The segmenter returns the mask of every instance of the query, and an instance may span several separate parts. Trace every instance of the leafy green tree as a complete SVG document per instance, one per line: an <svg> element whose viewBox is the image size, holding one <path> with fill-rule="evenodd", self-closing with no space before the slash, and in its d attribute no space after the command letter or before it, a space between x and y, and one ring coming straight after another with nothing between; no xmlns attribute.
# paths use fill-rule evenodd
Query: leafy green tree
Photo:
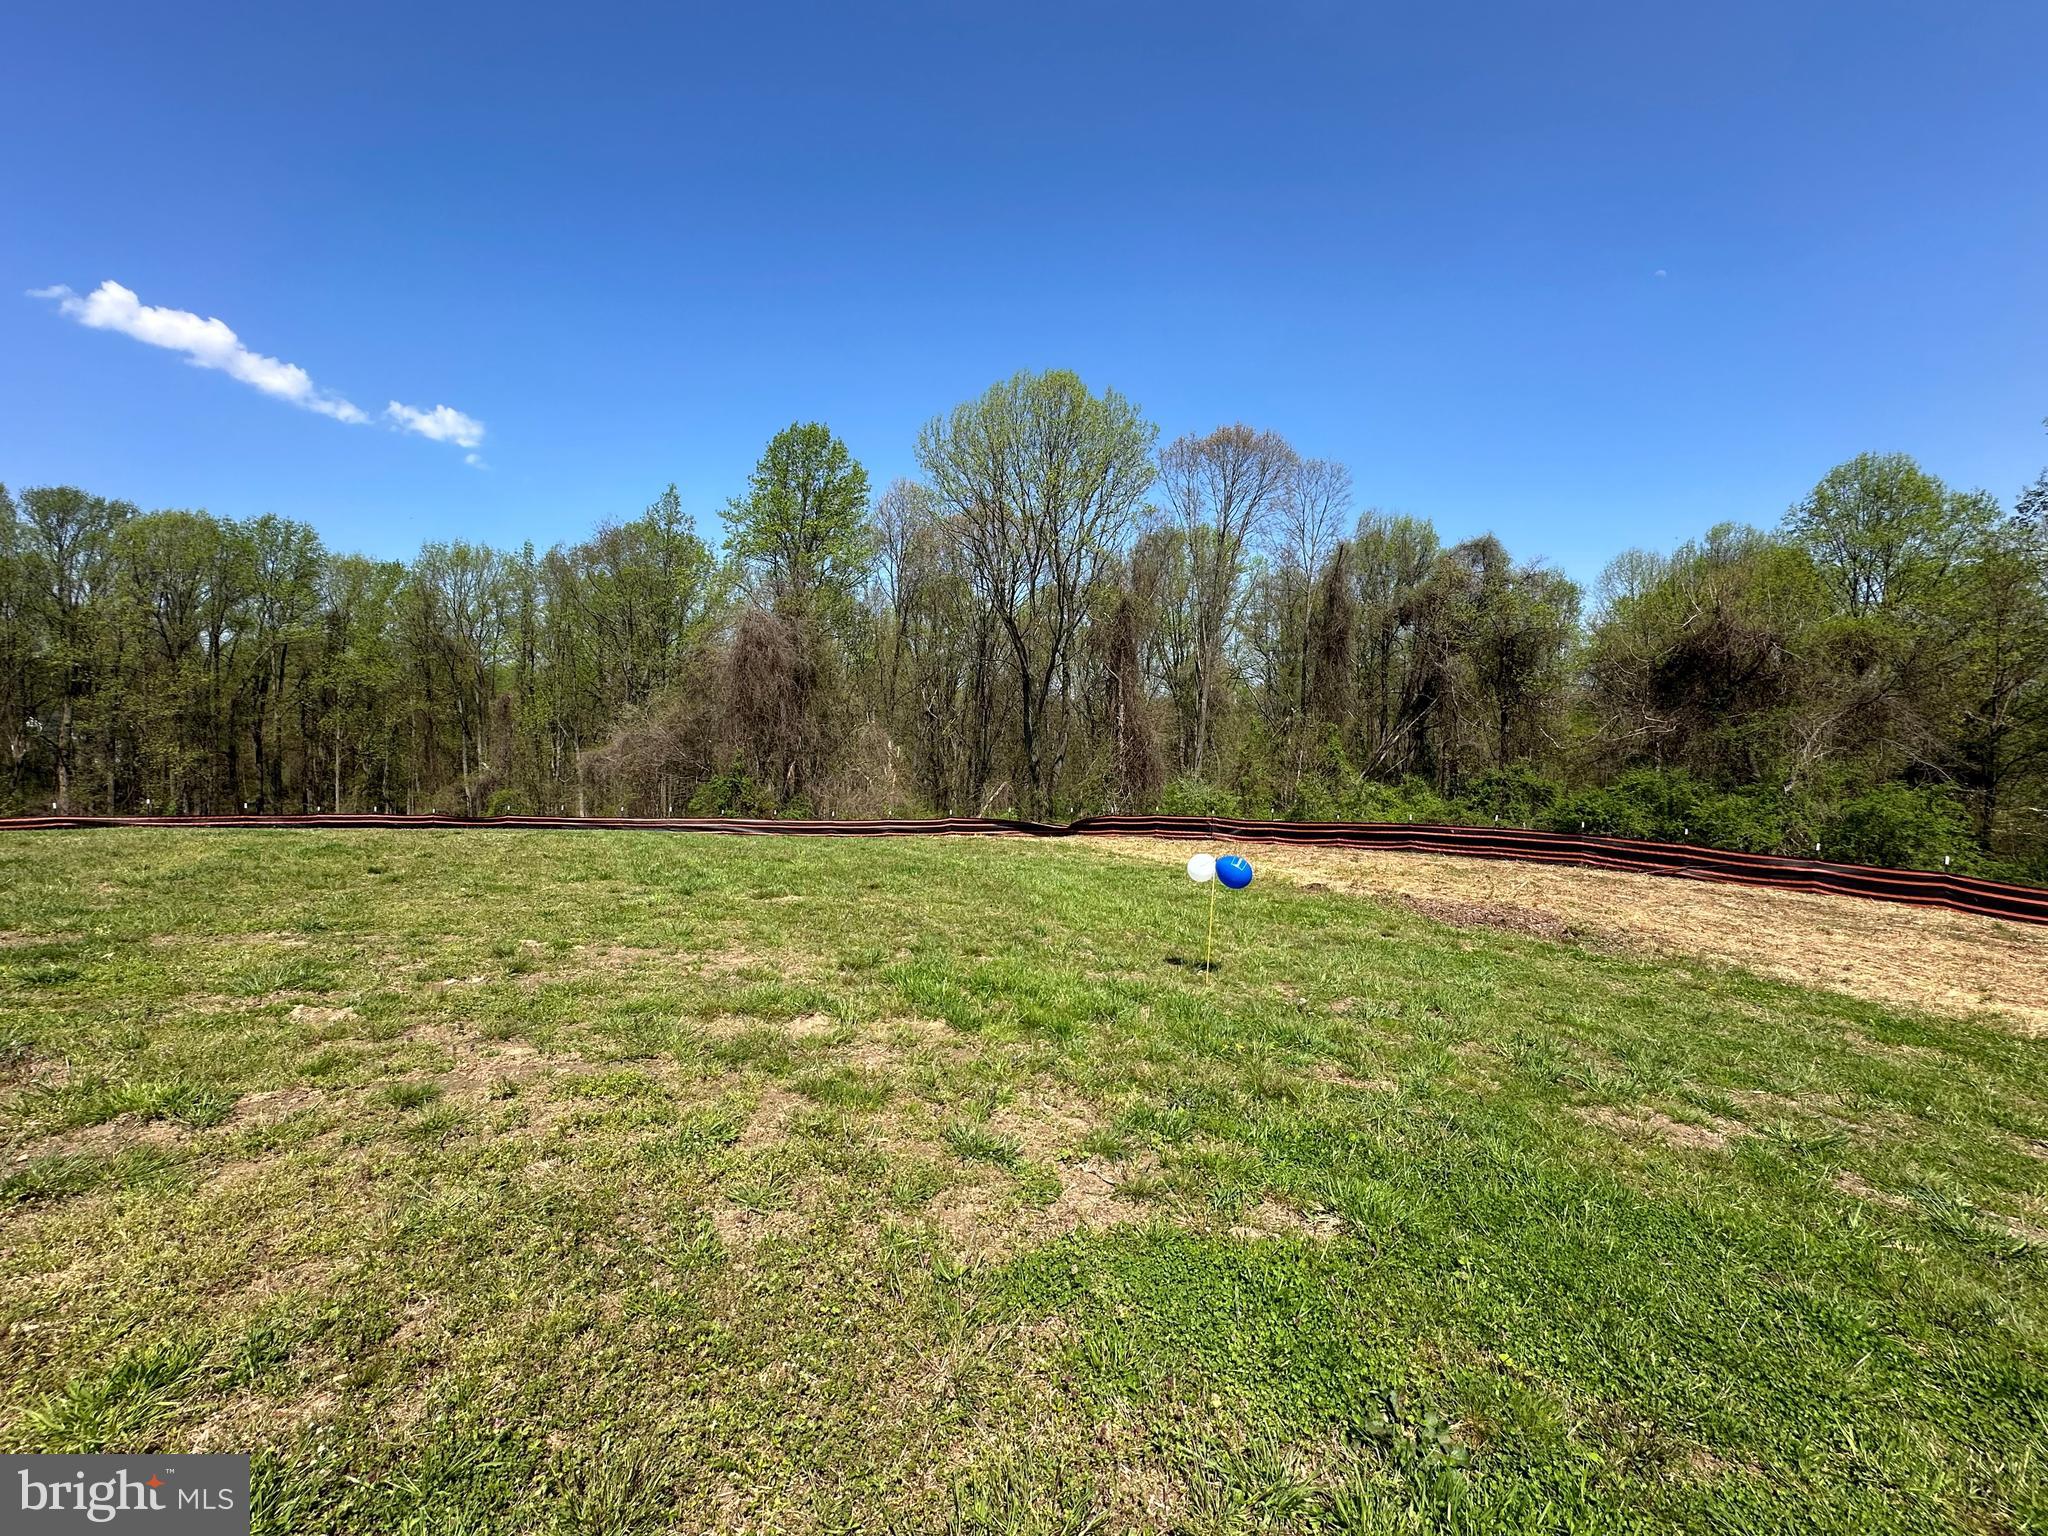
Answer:
<svg viewBox="0 0 2048 1536"><path fill-rule="evenodd" d="M874 566L879 541L869 517L867 473L823 423L793 424L771 439L752 474L747 494L727 507L728 551L751 579L755 603L736 625L725 660L725 702L732 743L756 778L770 785L779 808L795 807L818 778L837 726L846 726L846 659L860 639L854 599Z"/></svg>
<svg viewBox="0 0 2048 1536"><path fill-rule="evenodd" d="M202 512L166 511L131 516L115 531L112 556L121 621L131 630L129 703L135 722L135 753L150 803L168 810L191 810L210 800L210 772L219 747L203 643L209 611L209 582L217 568L220 545L231 536L217 520Z"/></svg>
<svg viewBox="0 0 2048 1536"><path fill-rule="evenodd" d="M80 712L95 705L94 676L103 656L98 645L100 624L108 615L106 590L112 573L110 556L114 529L137 510L130 504L93 496L72 486L26 489L18 505L20 544L31 590L45 622L58 707L53 736L55 801L60 810L73 808L80 757Z"/></svg>
<svg viewBox="0 0 2048 1536"><path fill-rule="evenodd" d="M1806 550L1752 529L1724 524L1666 557L1632 551L1609 566L1585 658L1586 753L1615 767L1677 767L1714 783L1783 778L1824 734L1811 631L1828 611L1823 582Z"/></svg>
<svg viewBox="0 0 2048 1536"><path fill-rule="evenodd" d="M793 424L772 437L749 479L748 492L727 506L728 550L749 572L769 606L837 619L868 574L876 554L876 537L868 518L868 478L865 470L822 422Z"/></svg>
<svg viewBox="0 0 2048 1536"><path fill-rule="evenodd" d="M1948 636L1937 703L1943 738L1953 752L1961 782L1976 793L1976 838L1988 848L1999 843L2013 787L2048 784L2048 528L2021 512L1983 531L1958 567L1946 616Z"/></svg>
<svg viewBox="0 0 2048 1536"><path fill-rule="evenodd" d="M394 643L394 610L407 576L402 563L350 555L333 558L322 575L323 625L317 718L329 756L329 802L333 810L383 808L394 805L394 776L403 783L404 765L399 753L397 702L401 686L400 662Z"/></svg>
<svg viewBox="0 0 2048 1536"><path fill-rule="evenodd" d="M15 502L4 484L0 484L0 732L4 732L9 780L9 801L18 804L23 800L33 767L31 757L38 733L28 723L36 718L39 696L39 631L35 619L35 594Z"/></svg>
<svg viewBox="0 0 2048 1536"><path fill-rule="evenodd" d="M1395 777L1408 770L1413 744L1398 731L1397 704L1406 690L1406 675L1418 609L1415 598L1440 552L1436 531L1424 520L1369 511L1361 515L1351 543L1350 559L1359 618L1364 757L1375 769Z"/></svg>
<svg viewBox="0 0 2048 1536"><path fill-rule="evenodd" d="M1961 543L1987 516L1983 499L1955 494L1905 454L1863 454L1833 469L1786 516L1787 533L1809 551L1842 613L1860 619L1921 597L1955 557Z"/></svg>
<svg viewBox="0 0 2048 1536"><path fill-rule="evenodd" d="M624 524L604 524L590 540L559 553L555 599L561 609L556 618L571 624L582 644L595 706L602 716L642 706L681 679L687 661L702 642L709 620L724 595L709 551L684 514L673 483L640 517Z"/></svg>
<svg viewBox="0 0 2048 1536"><path fill-rule="evenodd" d="M306 524L268 514L243 523L241 530L247 544L249 652L247 725L253 751L257 808L265 810L290 809L291 797L287 790L286 731L292 724L296 700L291 697L295 666L303 666L318 635L319 580L324 554L316 531Z"/></svg>
<svg viewBox="0 0 2048 1536"><path fill-rule="evenodd" d="M1475 596L1473 629L1469 637L1469 655L1479 688L1491 711L1494 764L1503 769L1520 757L1543 750L1539 732L1545 719L1556 710L1567 683L1567 662L1577 636L1580 598L1576 584L1554 571L1535 565L1504 568L1504 562L1487 567Z"/></svg>
<svg viewBox="0 0 2048 1536"><path fill-rule="evenodd" d="M2022 491L2016 500L2015 513L2021 520L2034 526L2044 538L2048 538L2048 469L2044 469L2034 482Z"/></svg>

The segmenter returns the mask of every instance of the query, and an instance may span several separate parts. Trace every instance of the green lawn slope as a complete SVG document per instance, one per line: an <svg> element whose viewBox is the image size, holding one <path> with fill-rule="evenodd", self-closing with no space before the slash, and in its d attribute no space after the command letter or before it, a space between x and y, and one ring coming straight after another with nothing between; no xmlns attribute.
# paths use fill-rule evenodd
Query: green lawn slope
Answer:
<svg viewBox="0 0 2048 1536"><path fill-rule="evenodd" d="M1206 898L1173 869L1035 841L729 839L636 833L110 832L0 839L0 1447L255 1450L258 1531L1920 1531L2048 1529L2048 1056L1994 1021L1919 1017L1719 970L1441 925L1402 909L1267 879L1218 903L1218 971L1198 970Z"/></svg>

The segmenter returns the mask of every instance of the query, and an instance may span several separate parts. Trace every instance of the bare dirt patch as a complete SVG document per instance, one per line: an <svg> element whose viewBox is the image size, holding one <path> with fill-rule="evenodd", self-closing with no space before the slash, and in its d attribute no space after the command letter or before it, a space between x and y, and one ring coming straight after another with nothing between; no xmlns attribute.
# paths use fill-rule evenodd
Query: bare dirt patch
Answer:
<svg viewBox="0 0 2048 1536"><path fill-rule="evenodd" d="M1394 1080L1383 1078L1363 1078L1350 1074L1327 1062L1315 1064L1309 1074L1317 1081L1349 1091L1388 1094L1398 1091L1398 1085Z"/></svg>
<svg viewBox="0 0 2048 1536"><path fill-rule="evenodd" d="M354 1272L355 1266L328 1255L318 1255L256 1269L248 1282L236 1296L233 1301L252 1307L293 1292L331 1293L341 1280Z"/></svg>
<svg viewBox="0 0 2048 1536"><path fill-rule="evenodd" d="M1669 1145L1694 1149L1725 1150L1735 1138L1745 1133L1746 1128L1739 1123L1715 1118L1706 1126L1685 1123L1647 1107L1625 1112L1608 1106L1576 1106L1571 1112L1585 1122L1632 1139L1650 1138Z"/></svg>
<svg viewBox="0 0 2048 1536"><path fill-rule="evenodd" d="M665 952L647 948L612 944L600 945L590 944L578 946L574 952L579 968L615 971L630 969L645 962L666 958Z"/></svg>
<svg viewBox="0 0 2048 1536"><path fill-rule="evenodd" d="M305 1004L298 1004L292 1008L288 1017L294 1022L323 1026L354 1020L358 1016L355 1008L348 1006L325 1006Z"/></svg>
<svg viewBox="0 0 2048 1536"><path fill-rule="evenodd" d="M971 1043L972 1037L964 1034L943 1020L910 1015L888 1017L881 1021L881 1027L893 1034L943 1046L958 1047Z"/></svg>
<svg viewBox="0 0 2048 1536"><path fill-rule="evenodd" d="M1156 1160L1147 1154L1131 1159L1086 1158L1057 1166L1062 1189L1054 1201L1038 1214L1037 1228L1053 1236L1083 1228L1097 1228L1145 1219L1149 1202L1126 1187L1136 1183L1148 1188L1159 1172Z"/></svg>
<svg viewBox="0 0 2048 1536"><path fill-rule="evenodd" d="M756 970L779 971L790 957L759 952L741 944L732 944L720 949L695 953L685 957L690 968L697 976L722 979Z"/></svg>
<svg viewBox="0 0 2048 1536"><path fill-rule="evenodd" d="M800 1214L791 1210L760 1210L734 1205L722 1205L710 1212L711 1225L723 1244L730 1248L745 1249L770 1241L794 1237L804 1229Z"/></svg>
<svg viewBox="0 0 2048 1536"><path fill-rule="evenodd" d="M304 948L310 940L302 934L272 931L239 933L209 933L177 932L152 935L148 942L154 947L174 947L191 944L265 948Z"/></svg>
<svg viewBox="0 0 2048 1536"><path fill-rule="evenodd" d="M1305 1213L1268 1197L1260 1201L1243 1215L1230 1229L1232 1235L1241 1239L1254 1240L1283 1236L1299 1236L1327 1242L1343 1231L1343 1219L1330 1212Z"/></svg>
<svg viewBox="0 0 2048 1536"><path fill-rule="evenodd" d="M1250 850L1262 873L1311 888L1388 900L1422 910L1417 903L1461 904L1492 913L1536 914L1517 921L1548 919L1583 941L1736 965L1764 976L1941 1014L2001 1013L2028 1035L2048 1035L2048 929L1849 897L1758 889L1660 876L1405 853L1260 846ZM1185 840L1081 837L1067 844L1114 856L1182 865L1191 846Z"/></svg>
<svg viewBox="0 0 2048 1536"><path fill-rule="evenodd" d="M332 1096L325 1090L311 1086L245 1093L236 1102L223 1124L228 1128L237 1129L270 1124L302 1111L318 1107L330 1101Z"/></svg>
<svg viewBox="0 0 2048 1536"><path fill-rule="evenodd" d="M780 1033L792 1041L829 1051L833 1061L849 1067L886 1072L913 1058L936 1051L952 1053L971 1049L970 1040L942 1022L908 1016L851 1022L823 1013L814 1013L780 1021L755 1015L723 1014L691 1022L693 1031L724 1042L760 1032Z"/></svg>
<svg viewBox="0 0 2048 1536"><path fill-rule="evenodd" d="M577 1065L581 1058L560 1063L543 1059L530 1047L518 1045L478 1045L475 1049L458 1053L454 1066L437 1078L450 1098L458 1103L502 1098L508 1086L516 1086L550 1073L557 1064ZM548 1101L556 1112L551 1119L567 1113L567 1107Z"/></svg>
<svg viewBox="0 0 2048 1536"><path fill-rule="evenodd" d="M1150 1189L1159 1172L1157 1162L1148 1155L1120 1161L1093 1157L1055 1165L1061 1188L1051 1203L1036 1207L1020 1201L1014 1190L994 1182L975 1182L943 1192L927 1209L927 1217L957 1253L974 1260L990 1260L1081 1230L1100 1230L1119 1225L1145 1222L1161 1214L1161 1207L1136 1192Z"/></svg>
<svg viewBox="0 0 2048 1536"><path fill-rule="evenodd" d="M1838 1191L1864 1201L1893 1209L1905 1209L1913 1203L1905 1196L1878 1189L1853 1172L1844 1170L1835 1174L1830 1182Z"/></svg>
<svg viewBox="0 0 2048 1536"><path fill-rule="evenodd" d="M1556 914L1537 909L1495 902L1416 897L1405 897L1402 903L1422 915L1453 926L1490 928L1499 931L1523 934L1557 942L1565 942L1581 936L1572 924Z"/></svg>
<svg viewBox="0 0 2048 1536"><path fill-rule="evenodd" d="M762 1090L754 1111L734 1144L740 1151L753 1151L777 1144L787 1138L789 1119L814 1107L808 1099L787 1090L771 1086Z"/></svg>
<svg viewBox="0 0 2048 1536"><path fill-rule="evenodd" d="M130 1112L90 1126L46 1137L18 1150L11 1160L18 1165L53 1157L110 1156L133 1147L175 1148L186 1144L191 1134L186 1128L170 1120L144 1120Z"/></svg>
<svg viewBox="0 0 2048 1536"><path fill-rule="evenodd" d="M990 1118L989 1129L996 1134L1015 1141L1027 1159L1050 1163L1070 1151L1100 1125L1100 1113L1091 1105L1049 1089L1042 1090L1001 1109Z"/></svg>

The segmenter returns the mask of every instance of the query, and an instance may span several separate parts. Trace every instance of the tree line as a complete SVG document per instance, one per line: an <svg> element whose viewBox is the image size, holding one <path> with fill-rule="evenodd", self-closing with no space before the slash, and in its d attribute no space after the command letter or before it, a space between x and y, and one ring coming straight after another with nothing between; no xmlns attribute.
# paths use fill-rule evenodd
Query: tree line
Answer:
<svg viewBox="0 0 2048 1536"><path fill-rule="evenodd" d="M328 550L305 523L141 508L70 487L0 488L0 797L15 811L437 810L446 813L877 815L1160 810L1320 819L1488 820L2037 878L2048 876L2048 472L2013 501L1950 488L1903 455L1863 455L1830 471L1769 528L1724 523L1671 553L1625 552L1590 590L1486 536L1445 545L1427 520L1358 508L1349 471L1241 423L1165 443L1132 401L1057 371L1019 374L927 423L916 441L919 474L874 493L864 469L824 424L795 424L770 440L713 549L670 487L642 514L545 551L430 542L409 564Z"/></svg>

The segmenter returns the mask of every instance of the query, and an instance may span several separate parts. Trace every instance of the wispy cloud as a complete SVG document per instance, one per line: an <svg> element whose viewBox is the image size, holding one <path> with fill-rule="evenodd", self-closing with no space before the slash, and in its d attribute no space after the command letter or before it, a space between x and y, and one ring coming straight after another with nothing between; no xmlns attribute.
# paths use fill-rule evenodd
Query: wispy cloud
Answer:
<svg viewBox="0 0 2048 1536"><path fill-rule="evenodd" d="M142 304L134 292L110 279L82 298L64 284L32 291L30 297L56 300L61 313L90 328L115 331L150 345L181 353L195 366L222 371L264 393L344 422L358 425L370 420L365 412L341 396L317 387L304 368L249 350L225 322L187 311Z"/></svg>
<svg viewBox="0 0 2048 1536"><path fill-rule="evenodd" d="M268 395L346 423L365 424L373 418L341 395L317 386L304 368L249 350L225 322L188 311L143 304L135 292L109 279L83 297L64 284L29 291L30 298L54 301L62 314L89 328L119 332L149 345L180 353L194 366L222 371ZM424 411L392 400L382 416L389 427L466 449L465 462L480 469L485 465L476 451L487 432L482 422L443 403Z"/></svg>
<svg viewBox="0 0 2048 1536"><path fill-rule="evenodd" d="M438 442L449 442L466 449L476 449L484 439L485 428L482 423L447 405L436 405L430 410L423 410L391 400L384 413L387 420L401 429Z"/></svg>

